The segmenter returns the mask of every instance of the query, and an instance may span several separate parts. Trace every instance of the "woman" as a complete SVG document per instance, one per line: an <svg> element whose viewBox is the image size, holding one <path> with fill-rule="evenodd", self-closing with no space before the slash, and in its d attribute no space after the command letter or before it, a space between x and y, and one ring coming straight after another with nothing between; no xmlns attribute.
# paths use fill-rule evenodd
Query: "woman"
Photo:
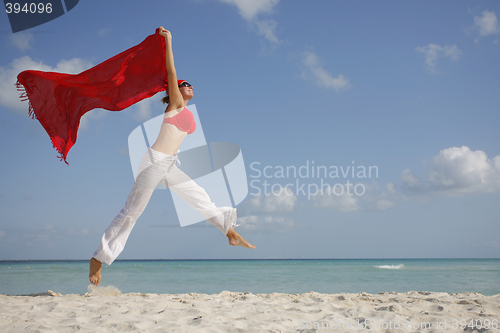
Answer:
<svg viewBox="0 0 500 333"><path fill-rule="evenodd" d="M162 182L177 193L195 209L202 213L206 219L220 230L228 237L230 245L251 248L256 247L249 243L234 230L236 218L236 209L231 207L216 207L210 200L206 192L176 166L178 149L186 136L194 131L196 127L192 113L186 107L187 103L193 96L193 87L184 80L177 80L172 49L172 38L170 32L160 27L159 32L166 40L166 66L168 77L167 96L163 101L168 103L165 113L165 117L157 140L145 155L139 167L138 175L124 207L104 233L99 248L94 254L90 262L89 281L96 286L100 283L102 262L110 265L122 251L129 235L136 221L142 213L158 183Z"/></svg>

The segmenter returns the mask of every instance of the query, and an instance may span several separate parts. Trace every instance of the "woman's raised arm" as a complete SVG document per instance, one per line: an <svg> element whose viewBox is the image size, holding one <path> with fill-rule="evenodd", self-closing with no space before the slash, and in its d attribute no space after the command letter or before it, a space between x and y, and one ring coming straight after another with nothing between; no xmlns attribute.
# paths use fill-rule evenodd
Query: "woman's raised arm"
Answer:
<svg viewBox="0 0 500 333"><path fill-rule="evenodd" d="M167 72L168 86L169 104L167 109L174 110L183 107L183 98L181 93L177 84L177 78L172 48L172 36L170 32L162 27L159 27L159 34L165 38L166 44L166 68Z"/></svg>

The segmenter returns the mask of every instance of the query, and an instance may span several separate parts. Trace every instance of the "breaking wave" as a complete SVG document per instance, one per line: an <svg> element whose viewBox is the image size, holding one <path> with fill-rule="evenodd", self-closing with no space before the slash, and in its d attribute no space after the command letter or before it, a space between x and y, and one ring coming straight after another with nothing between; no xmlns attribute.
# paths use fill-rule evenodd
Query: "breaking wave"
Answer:
<svg viewBox="0 0 500 333"><path fill-rule="evenodd" d="M397 265L386 265L374 266L374 267L382 269L403 269L405 267L404 264L401 264Z"/></svg>

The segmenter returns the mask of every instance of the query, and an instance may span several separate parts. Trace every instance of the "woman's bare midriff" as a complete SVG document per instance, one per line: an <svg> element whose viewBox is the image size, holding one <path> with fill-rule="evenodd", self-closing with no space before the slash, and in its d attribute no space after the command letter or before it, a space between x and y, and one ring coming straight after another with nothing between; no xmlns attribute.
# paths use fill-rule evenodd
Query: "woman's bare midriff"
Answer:
<svg viewBox="0 0 500 333"><path fill-rule="evenodd" d="M182 131L174 125L166 123L162 123L158 137L155 143L150 147L153 149L160 152L167 154L172 155L176 154L183 140L186 136L187 132ZM165 113L165 118L174 117L180 111L173 110Z"/></svg>

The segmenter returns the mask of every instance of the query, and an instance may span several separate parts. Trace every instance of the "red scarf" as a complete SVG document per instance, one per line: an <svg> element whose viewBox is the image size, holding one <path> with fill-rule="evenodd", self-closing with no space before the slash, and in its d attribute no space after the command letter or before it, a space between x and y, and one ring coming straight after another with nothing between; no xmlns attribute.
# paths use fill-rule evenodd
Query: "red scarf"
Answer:
<svg viewBox="0 0 500 333"><path fill-rule="evenodd" d="M61 154L57 157L66 162L67 154L76 141L81 117L87 112L96 108L101 108L113 111L120 111L140 101L166 89L165 39L157 32L147 37L143 42L119 54L92 68L77 75L29 70L21 72L18 76L16 85L21 94L22 101L29 100L29 116L38 119L50 137L54 147Z"/></svg>

